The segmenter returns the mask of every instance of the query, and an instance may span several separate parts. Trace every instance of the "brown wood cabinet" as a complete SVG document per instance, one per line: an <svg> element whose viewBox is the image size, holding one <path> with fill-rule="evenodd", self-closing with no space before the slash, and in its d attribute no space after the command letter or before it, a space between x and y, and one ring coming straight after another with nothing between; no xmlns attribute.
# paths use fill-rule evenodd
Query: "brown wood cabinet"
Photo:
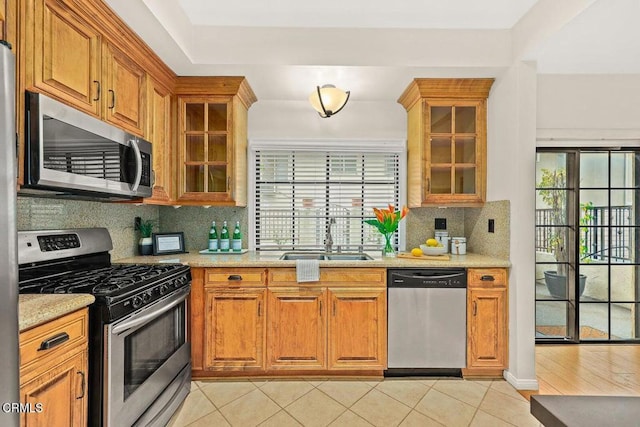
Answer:
<svg viewBox="0 0 640 427"><path fill-rule="evenodd" d="M101 95L103 116L105 120L138 135L144 136L144 117L146 83L146 74L144 69L122 51L109 42L103 44L103 51L102 55L103 61L102 84L106 93Z"/></svg>
<svg viewBox="0 0 640 427"><path fill-rule="evenodd" d="M87 391L88 370L87 347L88 312L85 308L52 321L20 333L20 401L31 405L31 411L21 414L21 426L87 426Z"/></svg>
<svg viewBox="0 0 640 427"><path fill-rule="evenodd" d="M152 197L145 199L144 203L155 204L170 204L173 197L173 173L174 166L173 155L174 151L171 142L170 110L171 104L171 90L150 77L147 81L146 108L146 129L145 136L153 145L153 162L154 180Z"/></svg>
<svg viewBox="0 0 640 427"><path fill-rule="evenodd" d="M6 0L0 0L0 40L5 40L6 38L5 29L5 25L7 14L7 4Z"/></svg>
<svg viewBox="0 0 640 427"><path fill-rule="evenodd" d="M508 367L508 328L507 269L468 269L467 317L467 338L468 342L467 353L467 369L463 372L465 376L491 376L502 377L502 371Z"/></svg>
<svg viewBox="0 0 640 427"><path fill-rule="evenodd" d="M26 65L25 69L27 89L40 91L69 104L96 117L101 117L101 100L104 96L101 65L102 54L101 47L102 38L99 31L66 0L26 0L25 5L25 45L24 49Z"/></svg>
<svg viewBox="0 0 640 427"><path fill-rule="evenodd" d="M190 319L189 332L192 349L192 365L194 377L206 376L215 371L226 371L243 372L264 371L265 363L266 309L266 270L262 268L192 268L192 289L189 310L191 314Z"/></svg>
<svg viewBox="0 0 640 427"><path fill-rule="evenodd" d="M268 330L267 335L268 369L319 370L380 371L386 368L386 270L377 268L321 268L319 282L297 283L295 268L274 268L268 270L269 295L268 302Z"/></svg>
<svg viewBox="0 0 640 427"><path fill-rule="evenodd" d="M322 370L326 368L327 329L326 320L326 288L290 288L268 289L268 318L267 347L268 369Z"/></svg>
<svg viewBox="0 0 640 427"><path fill-rule="evenodd" d="M352 369L359 367L370 369L386 369L387 340L386 331L386 288L357 289L345 288L329 288L328 293L329 306L328 343L328 369Z"/></svg>
<svg viewBox="0 0 640 427"><path fill-rule="evenodd" d="M245 206L247 199L247 115L249 107L256 101L255 95L244 77L179 77L176 84L177 108L177 163L176 204L187 204Z"/></svg>
<svg viewBox="0 0 640 427"><path fill-rule="evenodd" d="M484 203L486 196L486 132L487 100L493 79L414 79L398 100L408 112L408 153L407 157L408 201L409 207L433 206L477 206Z"/></svg>

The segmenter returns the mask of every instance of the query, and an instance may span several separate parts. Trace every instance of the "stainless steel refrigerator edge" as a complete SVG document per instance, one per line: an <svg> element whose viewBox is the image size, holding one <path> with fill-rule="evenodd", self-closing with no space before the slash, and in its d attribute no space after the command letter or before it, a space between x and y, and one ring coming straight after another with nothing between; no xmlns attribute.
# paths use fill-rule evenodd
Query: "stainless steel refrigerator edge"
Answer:
<svg viewBox="0 0 640 427"><path fill-rule="evenodd" d="M19 403L19 363L18 312L18 279L16 205L16 173L15 92L15 56L6 44L0 42L0 141L1 145L0 154L0 271L4 272L0 290L0 336L4 342L0 346L0 403L0 425L12 427L19 425L19 413L12 411L11 403Z"/></svg>

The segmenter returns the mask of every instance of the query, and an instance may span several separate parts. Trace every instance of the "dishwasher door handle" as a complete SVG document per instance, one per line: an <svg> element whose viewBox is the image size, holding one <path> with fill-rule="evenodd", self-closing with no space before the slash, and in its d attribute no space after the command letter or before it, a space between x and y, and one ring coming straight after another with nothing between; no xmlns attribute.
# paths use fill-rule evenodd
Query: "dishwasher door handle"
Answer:
<svg viewBox="0 0 640 427"><path fill-rule="evenodd" d="M451 274L429 275L414 274L410 275L400 274L396 273L392 274L392 277L398 277L406 279L422 279L426 278L431 279L445 279L463 276L464 278L464 272L457 272Z"/></svg>

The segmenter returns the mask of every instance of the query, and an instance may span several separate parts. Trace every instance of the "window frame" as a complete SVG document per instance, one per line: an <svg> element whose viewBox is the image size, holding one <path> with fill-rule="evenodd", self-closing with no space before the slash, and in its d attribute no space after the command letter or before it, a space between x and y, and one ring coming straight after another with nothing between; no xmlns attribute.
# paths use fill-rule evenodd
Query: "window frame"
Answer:
<svg viewBox="0 0 640 427"><path fill-rule="evenodd" d="M256 165L256 151L262 150L299 151L332 151L357 154L365 152L390 153L398 153L399 169L399 177L398 192L399 208L406 205L407 179L406 170L407 158L407 144L405 139L386 139L382 140L372 139L261 139L250 139L248 143L248 165ZM248 228L249 233L248 246L250 250L256 250L256 200L255 196L256 184L256 172L255 167L250 167L248 173ZM398 251L404 251L406 247L405 221L401 221L398 228Z"/></svg>

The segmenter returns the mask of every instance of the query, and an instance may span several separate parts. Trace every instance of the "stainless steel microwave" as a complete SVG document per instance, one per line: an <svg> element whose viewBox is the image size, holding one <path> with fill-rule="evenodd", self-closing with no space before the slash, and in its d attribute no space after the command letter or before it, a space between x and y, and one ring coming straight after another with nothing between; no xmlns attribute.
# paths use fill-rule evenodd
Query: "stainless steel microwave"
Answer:
<svg viewBox="0 0 640 427"><path fill-rule="evenodd" d="M21 188L20 193L48 196L54 195L72 198L124 200L148 197L152 195L152 147L150 143L107 123L41 94L26 91L25 138L25 164L24 184Z"/></svg>

